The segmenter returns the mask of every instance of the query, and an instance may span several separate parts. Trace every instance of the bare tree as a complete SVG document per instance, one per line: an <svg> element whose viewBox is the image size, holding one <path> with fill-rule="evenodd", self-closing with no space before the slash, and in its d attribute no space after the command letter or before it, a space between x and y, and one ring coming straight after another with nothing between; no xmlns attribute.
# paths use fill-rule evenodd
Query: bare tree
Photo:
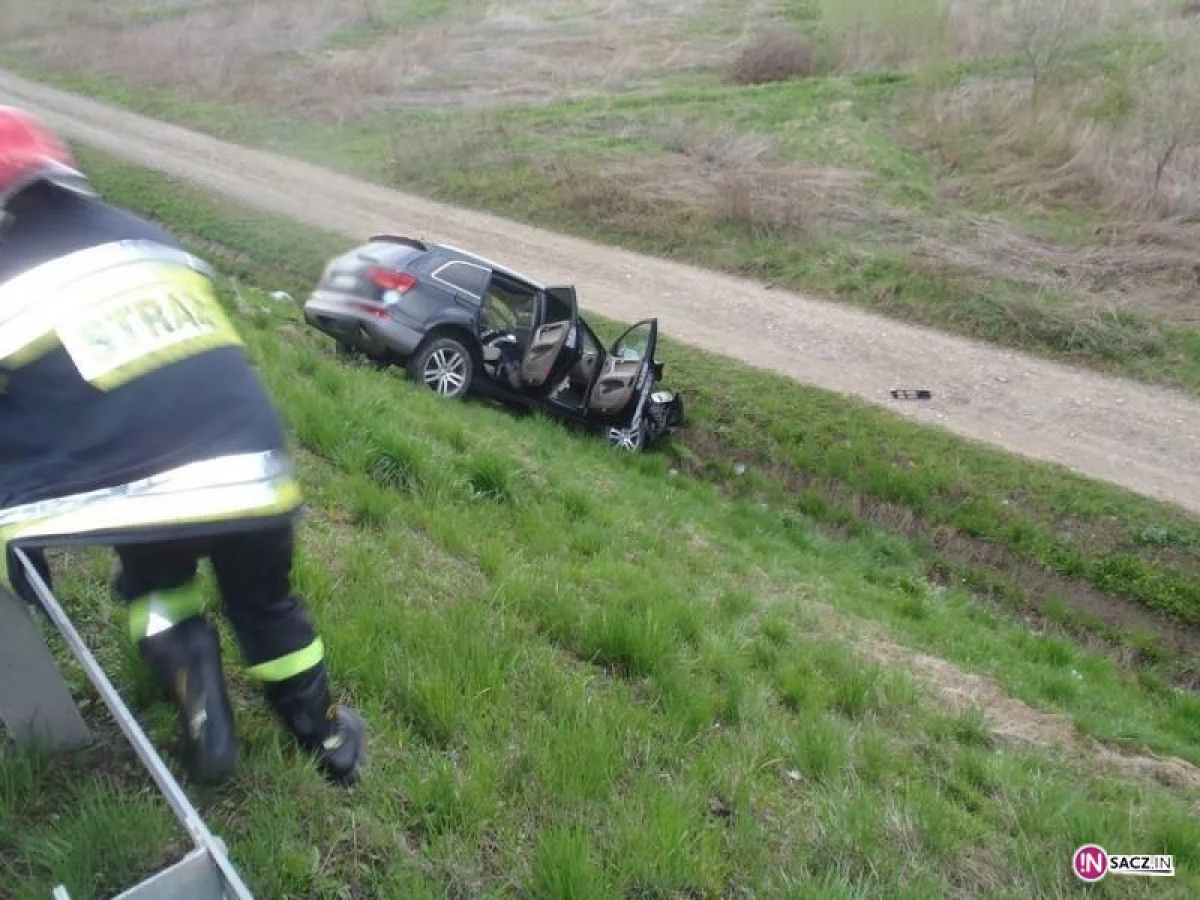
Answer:
<svg viewBox="0 0 1200 900"><path fill-rule="evenodd" d="M1191 47L1180 44L1165 60L1144 73L1139 90L1139 104L1135 124L1153 168L1153 198L1158 200L1167 171L1190 152L1200 150L1200 53Z"/></svg>
<svg viewBox="0 0 1200 900"><path fill-rule="evenodd" d="M1089 4L1084 0L1009 0L1003 19L1014 43L1015 48L1024 61L1032 82L1031 103L1036 109L1040 96L1040 91L1047 77L1060 63L1086 22Z"/></svg>

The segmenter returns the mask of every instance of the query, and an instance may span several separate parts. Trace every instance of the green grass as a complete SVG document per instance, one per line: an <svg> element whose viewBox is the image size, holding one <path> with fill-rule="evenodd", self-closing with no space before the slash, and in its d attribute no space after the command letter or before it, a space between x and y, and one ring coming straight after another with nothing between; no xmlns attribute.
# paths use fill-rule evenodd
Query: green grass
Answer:
<svg viewBox="0 0 1200 900"><path fill-rule="evenodd" d="M325 341L299 324L298 311L255 290L300 285L326 237L218 205L200 194L87 151L84 156L102 189L196 238L242 248L242 283L224 282L223 295L293 436L308 504L295 575L324 633L338 685L372 726L372 770L351 794L326 788L284 741L234 665L237 714L247 737L243 772L226 788L192 793L258 896L820 896L1065 896L1076 891L1068 860L1075 846L1093 840L1116 852L1173 852L1180 874L1167 885L1109 879L1092 891L1101 896L1192 896L1198 887L1196 792L1114 777L1088 760L1004 747L981 725L980 710L941 714L909 673L872 664L854 638L865 627L993 678L1010 694L1075 722L1085 735L1200 762L1197 696L1117 665L1109 656L989 611L963 590L935 588L915 547L875 530L836 540L796 508L675 474L666 455L626 456L544 420L512 417L481 404L451 404L386 373L339 361ZM62 881L76 898L107 896L179 853L167 816L112 740L75 760L28 760L0 750L0 880L18 899L44 897ZM109 560L102 552L56 557L63 601L160 746L170 746L173 717L152 695L106 587ZM793 386L791 401L848 421L866 410ZM694 378L717 360L670 349L671 367ZM712 398L697 414L715 430L722 410ZM878 414L876 422L902 436L924 433ZM731 383L748 387L757 375L737 369Z"/></svg>
<svg viewBox="0 0 1200 900"><path fill-rule="evenodd" d="M261 295L245 291L244 300L271 310L241 319L249 346L295 437L309 503L296 575L323 628L340 686L364 709L373 727L373 771L348 800L295 761L239 678L239 712L249 734L245 772L231 786L196 797L261 896L470 895L713 896L740 890L855 896L893 890L911 897L951 896L957 885L993 897L1069 891L1069 851L1086 840L1176 854L1181 875L1170 889L1193 890L1198 832L1180 793L1115 780L1045 753L1019 754L995 744L972 719L936 714L907 675L862 662L838 629L843 615L889 622L927 646L989 669L1015 692L1072 715L1090 732L1197 758L1194 698L1151 692L1096 654L1040 640L984 614L962 593L921 590L919 569L888 541L829 541L802 519L749 501L725 502L713 487L669 475L665 459L624 457L546 422L517 421L478 405L455 406L365 367L342 365ZM4 863L20 897L41 896L59 878L80 898L116 888L153 865L164 818L134 796L107 803L122 781L108 772L65 778L59 764L8 761L3 765ZM62 592L111 672L125 685L145 683L121 638L120 616L103 592L104 555L74 557ZM923 597L925 616L897 607L895 580L907 577ZM148 718L156 738L169 741L171 719L160 706ZM64 803L72 810L68 827L48 817ZM105 851L128 834L123 854Z"/></svg>
<svg viewBox="0 0 1200 900"><path fill-rule="evenodd" d="M743 495L759 494L834 526L859 528L862 503L923 539L923 556L936 571L945 571L946 556L929 550L936 538L952 534L966 542L970 570L1011 581L1007 567L986 565L996 547L1010 557L1096 591L1126 597L1153 613L1192 626L1200 625L1200 522L1188 514L1049 465L1033 464L942 431L907 422L867 404L808 387L679 344L666 337L660 352L670 381L684 392L692 425L676 464ZM326 258L346 247L348 241L232 205L167 179L81 148L81 156L113 199L142 209L203 243L231 274L303 296L315 281ZM588 314L603 335L615 336L621 325ZM735 475L729 463L734 456L749 466L746 475Z"/></svg>

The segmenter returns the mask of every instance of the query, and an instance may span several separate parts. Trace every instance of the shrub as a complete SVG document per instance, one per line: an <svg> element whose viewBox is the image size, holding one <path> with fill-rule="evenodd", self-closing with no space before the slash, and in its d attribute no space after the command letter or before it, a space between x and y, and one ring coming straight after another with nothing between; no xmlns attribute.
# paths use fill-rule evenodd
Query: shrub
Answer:
<svg viewBox="0 0 1200 900"><path fill-rule="evenodd" d="M796 33L773 32L761 36L742 50L732 65L731 78L735 83L745 85L779 82L802 77L810 77L819 74L820 58L811 41L804 36Z"/></svg>

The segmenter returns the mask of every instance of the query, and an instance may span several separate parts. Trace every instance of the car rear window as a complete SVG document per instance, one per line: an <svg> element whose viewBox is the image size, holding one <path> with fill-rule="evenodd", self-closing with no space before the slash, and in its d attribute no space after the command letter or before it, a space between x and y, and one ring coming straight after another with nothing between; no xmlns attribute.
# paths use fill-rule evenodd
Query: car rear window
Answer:
<svg viewBox="0 0 1200 900"><path fill-rule="evenodd" d="M354 291L360 285L369 266L380 266L395 270L408 270L411 263L425 252L404 244L384 241L371 241L332 259L326 267L318 283L318 290Z"/></svg>

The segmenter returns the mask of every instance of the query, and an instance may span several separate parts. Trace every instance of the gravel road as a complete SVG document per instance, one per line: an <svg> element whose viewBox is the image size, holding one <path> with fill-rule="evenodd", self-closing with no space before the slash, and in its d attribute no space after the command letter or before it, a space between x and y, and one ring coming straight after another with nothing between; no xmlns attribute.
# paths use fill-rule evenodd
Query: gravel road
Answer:
<svg viewBox="0 0 1200 900"><path fill-rule="evenodd" d="M0 71L0 100L33 108L69 138L273 212L358 239L379 231L405 232L466 247L545 281L576 283L583 307L627 322L655 314L669 336L826 389L863 398L899 413L1024 456L1060 463L1078 472L1200 513L1200 403L1179 393L1101 375L881 317L854 308L767 287L754 282L612 248L393 191L299 161L234 145L61 91ZM896 402L887 393L894 388L931 388L932 402Z"/></svg>

